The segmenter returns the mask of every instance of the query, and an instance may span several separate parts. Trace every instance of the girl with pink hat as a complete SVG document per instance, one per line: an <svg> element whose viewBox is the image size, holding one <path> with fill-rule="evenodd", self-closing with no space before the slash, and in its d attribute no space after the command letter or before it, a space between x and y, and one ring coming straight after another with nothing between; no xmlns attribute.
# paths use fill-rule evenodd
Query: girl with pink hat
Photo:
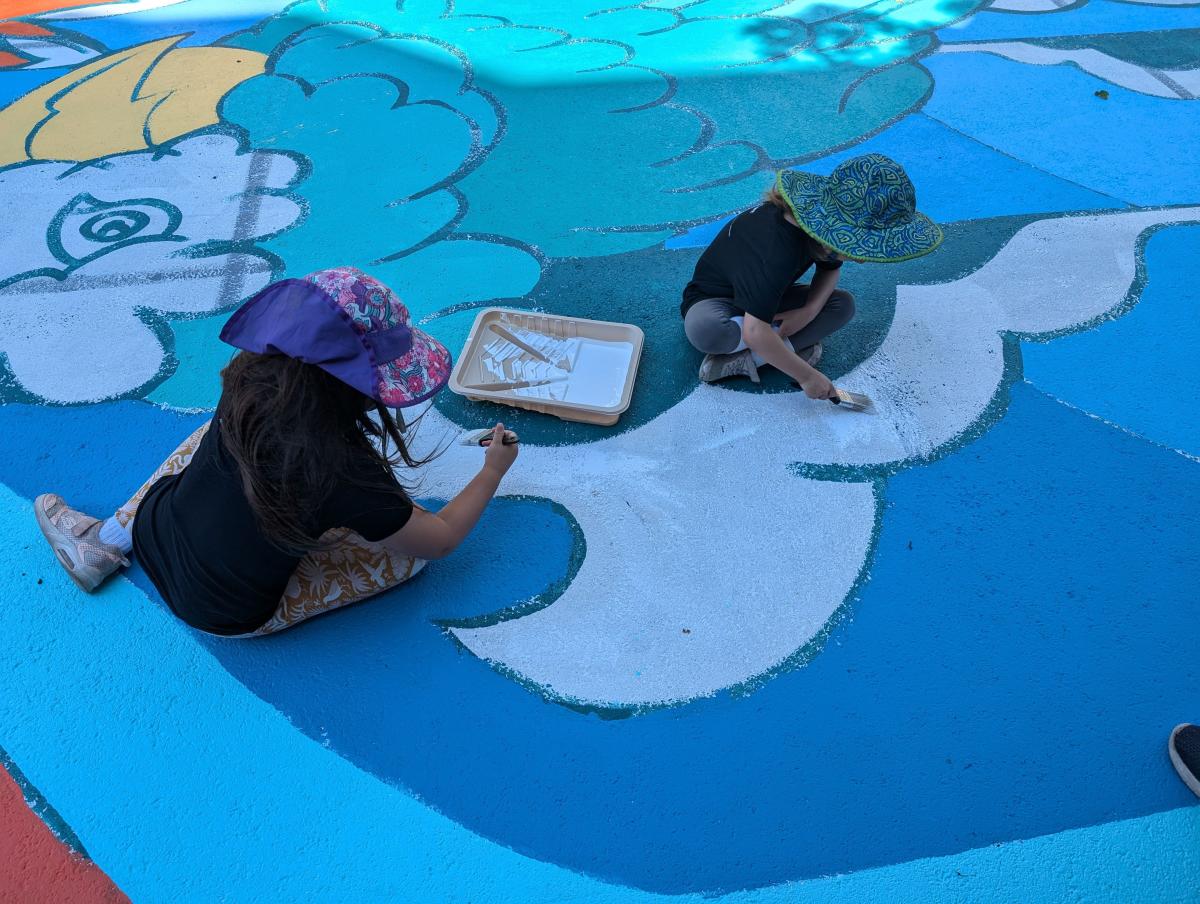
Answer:
<svg viewBox="0 0 1200 904"><path fill-rule="evenodd" d="M241 350L222 373L223 389L214 418L182 443L126 504L106 521L72 510L58 494L39 495L34 504L37 521L63 567L82 590L92 592L135 553L172 612L189 625L212 634L243 637L267 634L397 586L419 571L427 560L450 554L471 531L517 456L514 437L497 424L478 474L437 514L418 507L394 472L394 466L420 467L406 446L401 425L389 410L428 401L448 380L452 359L442 344L412 325L408 311L390 289L358 270L340 267L272 284L236 310L220 337Z"/></svg>

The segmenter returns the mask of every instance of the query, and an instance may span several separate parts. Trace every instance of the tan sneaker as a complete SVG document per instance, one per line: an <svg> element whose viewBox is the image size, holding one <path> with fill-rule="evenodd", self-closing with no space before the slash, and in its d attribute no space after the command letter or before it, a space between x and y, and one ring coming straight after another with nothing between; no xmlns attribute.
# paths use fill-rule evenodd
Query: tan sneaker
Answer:
<svg viewBox="0 0 1200 904"><path fill-rule="evenodd" d="M749 348L742 351L728 354L710 354L705 356L699 371L699 378L702 382L711 383L735 376L747 376L755 383L759 383L760 379Z"/></svg>
<svg viewBox="0 0 1200 904"><path fill-rule="evenodd" d="M823 345L819 342L796 351L797 355L803 359L809 366L816 367L823 355Z"/></svg>
<svg viewBox="0 0 1200 904"><path fill-rule="evenodd" d="M64 568L75 583L87 593L93 592L108 576L129 563L119 549L98 539L101 521L85 514L69 508L62 497L55 494L44 494L34 499L34 510L38 525Z"/></svg>

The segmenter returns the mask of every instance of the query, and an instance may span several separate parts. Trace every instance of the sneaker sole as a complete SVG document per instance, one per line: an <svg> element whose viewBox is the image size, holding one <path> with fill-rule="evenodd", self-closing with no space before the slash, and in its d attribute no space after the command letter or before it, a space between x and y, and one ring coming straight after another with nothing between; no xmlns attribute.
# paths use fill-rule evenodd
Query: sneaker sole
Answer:
<svg viewBox="0 0 1200 904"><path fill-rule="evenodd" d="M90 594L95 590L95 586L89 586L76 572L76 567L65 550L60 546L54 534L58 532L47 518L37 500L35 500L35 517L39 528L62 566L74 583L84 592Z"/></svg>
<svg viewBox="0 0 1200 904"><path fill-rule="evenodd" d="M1168 745L1168 750L1171 761L1180 778L1184 783L1196 796L1200 798L1200 780L1184 765L1175 748L1175 738L1182 729L1186 727L1186 723L1174 727Z"/></svg>

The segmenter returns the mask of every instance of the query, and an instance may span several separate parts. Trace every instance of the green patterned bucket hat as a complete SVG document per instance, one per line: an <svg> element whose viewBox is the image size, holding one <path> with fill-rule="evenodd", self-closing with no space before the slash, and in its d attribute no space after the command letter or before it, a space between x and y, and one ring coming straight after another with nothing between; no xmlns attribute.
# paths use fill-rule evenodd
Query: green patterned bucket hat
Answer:
<svg viewBox="0 0 1200 904"><path fill-rule="evenodd" d="M934 250L943 240L942 230L930 219L916 210L914 187L901 165L880 153L853 157L840 164L826 177L795 170L780 170L775 187L787 201L799 226L814 239L846 257L873 262L898 262L922 256Z"/></svg>

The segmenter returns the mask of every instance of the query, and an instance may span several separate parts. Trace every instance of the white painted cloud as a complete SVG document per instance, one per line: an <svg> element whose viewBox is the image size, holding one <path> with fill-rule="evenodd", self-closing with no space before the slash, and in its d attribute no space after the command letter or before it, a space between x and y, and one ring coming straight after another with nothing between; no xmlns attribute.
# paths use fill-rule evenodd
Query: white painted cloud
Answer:
<svg viewBox="0 0 1200 904"><path fill-rule="evenodd" d="M893 328L879 350L840 383L876 398L876 414L854 414L793 394L749 395L704 385L650 424L588 446L525 448L503 491L550 497L568 508L580 522L587 541L586 560L563 596L545 609L487 627L453 631L473 653L541 687L551 697L609 706L632 706L686 701L762 676L814 639L845 599L869 554L876 504L870 482L801 480L787 470L791 462L853 466L902 466L925 460L975 426L999 390L1004 373L1001 333L1042 334L1079 326L1120 307L1135 276L1137 237L1157 224L1200 220L1200 207L1042 220L1023 228L990 262L966 278L934 286L900 286ZM478 451L455 447L429 468L430 491L447 496L460 490L461 475L478 463ZM429 441L454 428L432 410L422 431Z"/></svg>
<svg viewBox="0 0 1200 904"><path fill-rule="evenodd" d="M200 315L231 307L270 282L273 270L270 260L255 249L253 241L291 225L301 210L286 196L261 194L264 190L285 188L296 176L297 166L288 154L242 151L233 136L209 133L178 142L164 154L148 152L119 155L82 168L68 163L36 163L0 170L0 218L6 226L0 245L0 350L21 389L54 403L96 401L132 393L158 374L165 356L162 338L146 323L146 315Z"/></svg>

